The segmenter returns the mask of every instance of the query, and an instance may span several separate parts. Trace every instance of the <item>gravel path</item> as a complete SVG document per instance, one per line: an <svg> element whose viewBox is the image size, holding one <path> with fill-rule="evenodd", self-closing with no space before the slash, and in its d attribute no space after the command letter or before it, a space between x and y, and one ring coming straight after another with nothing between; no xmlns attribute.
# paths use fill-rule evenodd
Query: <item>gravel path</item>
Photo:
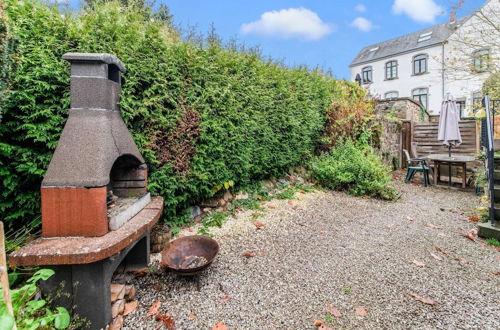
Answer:
<svg viewBox="0 0 500 330"><path fill-rule="evenodd" d="M500 329L500 279L490 272L500 271L500 253L480 240L474 242L459 235L476 227L468 220L469 212L478 205L479 200L473 193L410 185L400 185L401 197L397 202L391 202L351 197L339 192L298 193L294 201L276 200L265 203L266 213L257 220L267 225L258 231L251 221L255 211L245 211L229 221L220 229L212 230L221 247L220 255L201 278L201 291L196 291L196 282L177 277L169 273L159 272L134 280L138 289L139 309L126 318L125 329L156 329L156 321L146 315L149 307L158 299L162 302L160 313L174 317L176 329L211 329L217 322L223 322L231 329L315 329L314 320L330 321L329 325L337 329ZM412 293L437 301L436 305L428 305L411 298ZM327 304L333 305L342 314L342 318L329 318ZM366 316L356 316L355 309L362 306L368 311ZM256 253L254 258L246 258L241 255L246 252ZM414 264L414 260L426 264L422 268ZM454 258L464 258L468 263L462 263ZM446 251L448 255L438 251L436 247ZM444 260L436 260L431 253Z"/></svg>

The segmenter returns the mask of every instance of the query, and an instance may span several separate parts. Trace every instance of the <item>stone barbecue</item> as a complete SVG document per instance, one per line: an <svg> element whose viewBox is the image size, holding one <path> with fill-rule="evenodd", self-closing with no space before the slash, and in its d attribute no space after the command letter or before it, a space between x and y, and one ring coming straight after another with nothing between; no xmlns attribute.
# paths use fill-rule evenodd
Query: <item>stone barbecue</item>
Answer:
<svg viewBox="0 0 500 330"><path fill-rule="evenodd" d="M50 294L62 288L66 295L59 295L55 303L69 308L81 318L87 320L89 329L103 329L112 321L110 287L112 275L118 267L130 270L146 267L149 261L150 231L159 218L163 208L163 198L151 197L147 190L147 166L120 115L119 102L122 74L126 69L117 57L109 54L68 53L62 57L71 63L71 107L67 121L41 186L42 236L10 255L10 265L15 266L41 266L54 269L56 274L42 284L42 289Z"/></svg>

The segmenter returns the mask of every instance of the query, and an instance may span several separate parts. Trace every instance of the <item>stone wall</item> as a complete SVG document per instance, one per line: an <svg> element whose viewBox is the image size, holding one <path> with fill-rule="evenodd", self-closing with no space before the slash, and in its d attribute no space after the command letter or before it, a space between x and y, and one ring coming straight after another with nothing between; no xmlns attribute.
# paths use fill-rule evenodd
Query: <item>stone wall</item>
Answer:
<svg viewBox="0 0 500 330"><path fill-rule="evenodd" d="M401 144L402 142L402 136L401 132L402 128L402 120L385 118L381 116L372 120L369 125L373 133L372 146L376 151L385 164L393 169L397 169L401 167L401 162L402 156L401 152L402 148Z"/></svg>
<svg viewBox="0 0 500 330"><path fill-rule="evenodd" d="M412 122L416 122L429 121L429 115L426 111L422 112L420 104L409 98L395 98L393 99L381 100L377 101L375 109L375 113L383 117L395 118L403 120L408 120Z"/></svg>

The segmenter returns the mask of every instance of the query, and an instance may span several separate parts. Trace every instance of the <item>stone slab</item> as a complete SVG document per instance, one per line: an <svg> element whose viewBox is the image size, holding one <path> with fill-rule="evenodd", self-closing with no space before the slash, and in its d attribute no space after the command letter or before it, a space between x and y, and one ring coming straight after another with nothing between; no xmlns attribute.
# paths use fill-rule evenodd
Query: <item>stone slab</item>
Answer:
<svg viewBox="0 0 500 330"><path fill-rule="evenodd" d="M54 238L39 238L20 249L10 254L9 259L10 265L15 267L20 266L34 266L84 264L91 263L102 260L116 254L140 238L145 232L149 232L159 219L163 209L163 197L153 197L150 203L142 210L119 229L108 233L106 235L98 237L76 237Z"/></svg>
<svg viewBox="0 0 500 330"><path fill-rule="evenodd" d="M127 222L136 215L151 202L151 197L149 192L147 194L138 199L137 201L121 212L117 215L110 218L109 221L109 229L113 231L117 230L123 226Z"/></svg>
<svg viewBox="0 0 500 330"><path fill-rule="evenodd" d="M498 240L500 240L500 224L496 224L498 225L496 227L492 226L491 221L484 223L479 223L478 226L478 236L484 238L494 238Z"/></svg>

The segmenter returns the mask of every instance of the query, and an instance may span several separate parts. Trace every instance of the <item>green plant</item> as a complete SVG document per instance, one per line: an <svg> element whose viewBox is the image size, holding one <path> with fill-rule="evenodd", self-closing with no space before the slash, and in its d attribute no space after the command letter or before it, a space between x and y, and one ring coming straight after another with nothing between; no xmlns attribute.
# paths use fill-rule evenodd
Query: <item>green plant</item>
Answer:
<svg viewBox="0 0 500 330"><path fill-rule="evenodd" d="M500 241L494 238L490 238L486 240L488 244L492 245L493 246L500 247Z"/></svg>
<svg viewBox="0 0 500 330"><path fill-rule="evenodd" d="M13 318L8 312L4 301L0 301L0 330L10 330L15 323L19 329L66 329L70 324L70 316L67 310L62 307L56 307L55 311L48 307L47 301L42 299L33 299L38 291L37 284L38 280L46 280L54 274L54 271L47 269L41 269L34 274L23 286L18 289L11 290L11 294L14 316Z"/></svg>
<svg viewBox="0 0 500 330"><path fill-rule="evenodd" d="M344 293L350 293L351 290L348 286L344 286L341 288Z"/></svg>
<svg viewBox="0 0 500 330"><path fill-rule="evenodd" d="M310 164L310 168L314 179L329 189L344 190L355 196L368 196L391 200L396 197L396 192L394 188L390 186L392 179L390 175L390 171L372 151L367 145L353 143L350 139L342 143L340 143L328 153L319 156L313 159Z"/></svg>
<svg viewBox="0 0 500 330"><path fill-rule="evenodd" d="M280 193L277 196L278 199L294 199L295 197L295 193L297 190L293 188L287 188Z"/></svg>
<svg viewBox="0 0 500 330"><path fill-rule="evenodd" d="M334 318L333 318L332 314L329 313L325 315L325 322L329 324L332 324L334 322Z"/></svg>

